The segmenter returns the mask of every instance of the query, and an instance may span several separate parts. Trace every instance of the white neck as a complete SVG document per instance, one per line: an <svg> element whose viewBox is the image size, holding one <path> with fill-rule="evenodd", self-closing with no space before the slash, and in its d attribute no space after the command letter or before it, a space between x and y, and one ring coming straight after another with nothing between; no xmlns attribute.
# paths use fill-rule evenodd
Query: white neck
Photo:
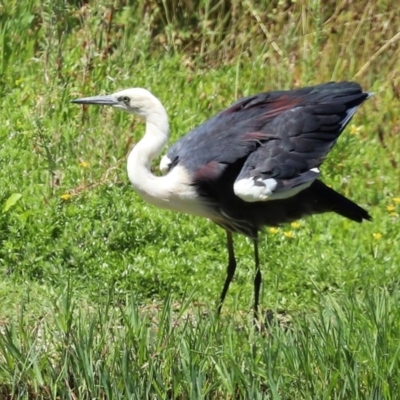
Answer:
<svg viewBox="0 0 400 400"><path fill-rule="evenodd" d="M146 117L146 131L144 136L134 147L128 157L127 170L129 179L136 191L147 200L151 202L151 197L165 197L159 191L162 187L158 181L163 179L163 177L158 177L152 174L151 169L151 163L162 151L168 140L169 131L168 116L163 106L160 102L159 104L154 104Z"/></svg>
<svg viewBox="0 0 400 400"><path fill-rule="evenodd" d="M156 176L151 173L151 163L161 152L168 140L169 130L168 117L164 107L155 97L151 108L147 110L145 117L146 121L146 131L144 136L134 147L128 157L127 169L129 178L136 192L144 199L150 203L160 207L182 212L208 217L210 216L210 211L200 202L188 171L183 166L178 165L174 168L165 176Z"/></svg>

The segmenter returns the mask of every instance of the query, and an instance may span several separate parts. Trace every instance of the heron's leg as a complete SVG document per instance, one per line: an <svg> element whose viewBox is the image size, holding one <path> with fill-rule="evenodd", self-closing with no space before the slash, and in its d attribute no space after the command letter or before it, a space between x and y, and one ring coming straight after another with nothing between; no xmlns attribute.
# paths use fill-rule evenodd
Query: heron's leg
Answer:
<svg viewBox="0 0 400 400"><path fill-rule="evenodd" d="M223 302L227 293L230 284L233 278L236 268L236 261L234 253L233 240L232 233L228 230L226 231L227 235L227 247L228 251L229 261L227 268L227 274L223 289L221 293L217 311L219 315L220 314Z"/></svg>
<svg viewBox="0 0 400 400"><path fill-rule="evenodd" d="M257 238L253 240L254 246L255 271L254 286L254 317L256 321L258 317L259 296L262 279L259 263L258 241L258 239Z"/></svg>

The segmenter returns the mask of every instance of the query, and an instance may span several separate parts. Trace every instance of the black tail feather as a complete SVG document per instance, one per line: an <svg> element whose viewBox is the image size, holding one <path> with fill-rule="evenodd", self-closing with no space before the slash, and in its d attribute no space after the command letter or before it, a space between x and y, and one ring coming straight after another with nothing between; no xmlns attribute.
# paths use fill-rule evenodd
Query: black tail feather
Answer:
<svg viewBox="0 0 400 400"><path fill-rule="evenodd" d="M323 182L318 180L313 183L312 187L313 191L324 205L332 211L347 218L357 222L361 222L364 220L372 220L372 218L368 212L364 209L355 203L339 193L325 185Z"/></svg>

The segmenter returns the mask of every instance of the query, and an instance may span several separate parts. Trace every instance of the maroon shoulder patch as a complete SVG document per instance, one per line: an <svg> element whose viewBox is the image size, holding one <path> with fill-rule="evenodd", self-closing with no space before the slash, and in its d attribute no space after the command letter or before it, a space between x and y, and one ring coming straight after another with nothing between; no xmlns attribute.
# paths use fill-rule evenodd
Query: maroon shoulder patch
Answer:
<svg viewBox="0 0 400 400"><path fill-rule="evenodd" d="M198 168L194 175L194 182L199 181L211 180L215 180L223 171L225 167L224 165L216 161L212 161Z"/></svg>

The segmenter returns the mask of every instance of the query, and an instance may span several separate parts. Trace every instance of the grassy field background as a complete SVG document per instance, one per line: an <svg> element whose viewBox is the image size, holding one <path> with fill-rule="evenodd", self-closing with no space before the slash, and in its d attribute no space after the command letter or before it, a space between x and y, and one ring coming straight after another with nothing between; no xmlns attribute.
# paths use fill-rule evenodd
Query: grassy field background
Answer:
<svg viewBox="0 0 400 400"><path fill-rule="evenodd" d="M0 152L0 397L5 398L125 399L130 398L295 399L324 398L347 399L396 399L400 392L400 281L400 218L399 141L400 77L400 8L395 1L349 1L159 0L70 1L6 0L0 4L0 81L1 99ZM264 91L310 85L332 80L354 80L376 95L362 106L322 167L324 181L369 210L374 221L359 225L335 215L316 216L292 225L266 231L260 243L263 277L262 305L265 309L284 310L291 321L288 327L272 326L260 335L251 324L253 265L251 241L236 237L238 268L220 320L215 319L214 307L224 280L227 260L224 232L206 220L155 209L141 201L129 185L125 168L126 155L143 134L143 123L115 110L79 107L69 103L71 99L137 86L149 88L165 105L171 120L171 142L242 96Z"/></svg>

